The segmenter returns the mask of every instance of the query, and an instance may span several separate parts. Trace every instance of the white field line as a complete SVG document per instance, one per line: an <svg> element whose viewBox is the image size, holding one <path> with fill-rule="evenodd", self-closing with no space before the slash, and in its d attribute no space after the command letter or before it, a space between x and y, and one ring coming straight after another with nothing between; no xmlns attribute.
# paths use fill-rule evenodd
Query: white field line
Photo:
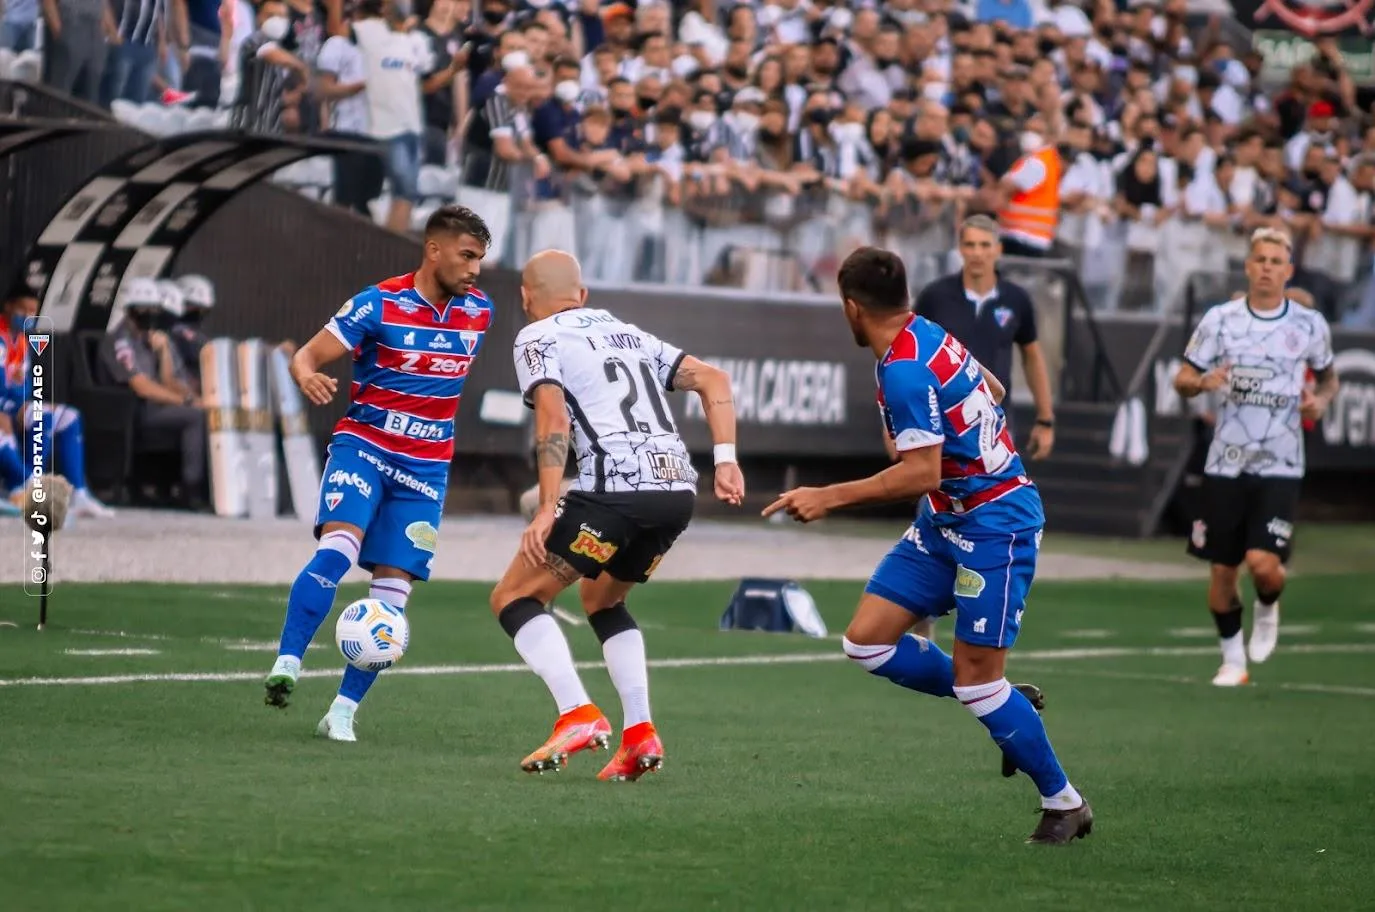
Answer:
<svg viewBox="0 0 1375 912"><path fill-rule="evenodd" d="M268 652L276 654L280 645L279 640L271 640L251 641L247 640L229 641L218 639L207 639L202 642L210 642L222 645L224 649L231 651L250 652ZM324 648L323 644L313 643L306 648L310 650L318 650Z"/></svg>
<svg viewBox="0 0 1375 912"><path fill-rule="evenodd" d="M1218 635L1215 627L1183 627L1179 628L1173 628L1167 631L1170 636L1184 638L1214 639ZM1292 635L1303 636L1315 634L1321 629L1319 625L1313 624L1289 624L1281 623L1280 630L1281 635Z"/></svg>
<svg viewBox="0 0 1375 912"><path fill-rule="evenodd" d="M124 648L122 649L64 649L63 654L74 656L145 656L161 654L159 649Z"/></svg>
<svg viewBox="0 0 1375 912"><path fill-rule="evenodd" d="M260 681L264 675L260 672L183 672L49 678L40 677L0 679L0 687L25 686L93 686L148 682L223 682ZM1021 661L1066 661L1129 657L1170 657L1215 655L1216 647L1109 648L1031 650L1012 656ZM847 661L839 650L832 652L810 652L722 657L704 657L651 660L648 664L655 668L683 668L801 664ZM389 670L388 675L441 676L496 673L529 673L524 663L417 666L401 665ZM1354 644L1300 644L1283 647L1285 652L1306 654L1375 654L1375 643ZM1285 689L1365 695L1364 688L1293 684L1280 686ZM304 671L302 677L331 677L339 675L337 668ZM602 668L602 662L578 662L578 669Z"/></svg>
<svg viewBox="0 0 1375 912"><path fill-rule="evenodd" d="M1108 639L1115 635L1115 631L1108 629L1074 629L1062 631L1061 635L1067 638L1074 639Z"/></svg>
<svg viewBox="0 0 1375 912"><path fill-rule="evenodd" d="M1173 683L1192 685L1212 686L1208 679L1188 676L1168 675L1064 667L1056 669L1056 673L1080 677L1086 677ZM1370 697L1375 697L1375 688L1340 685L1297 683L1277 683L1261 685L1264 687L1290 691ZM1257 686L1252 683L1240 689L1245 689Z"/></svg>
<svg viewBox="0 0 1375 912"><path fill-rule="evenodd" d="M551 613L560 620L572 627L584 626L586 622L581 618L566 610L558 606L554 606L551 610Z"/></svg>

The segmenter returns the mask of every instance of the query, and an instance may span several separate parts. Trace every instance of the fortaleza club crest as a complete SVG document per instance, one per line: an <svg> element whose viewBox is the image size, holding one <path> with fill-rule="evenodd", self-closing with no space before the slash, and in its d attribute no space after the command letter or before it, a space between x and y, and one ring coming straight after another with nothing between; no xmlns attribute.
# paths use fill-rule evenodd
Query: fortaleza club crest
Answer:
<svg viewBox="0 0 1375 912"><path fill-rule="evenodd" d="M50 341L50 334L30 334L28 337L29 343L37 355L41 356L47 347Z"/></svg>
<svg viewBox="0 0 1375 912"><path fill-rule="evenodd" d="M1309 37L1334 34L1354 28L1367 36L1372 30L1371 13L1375 0L1264 0L1253 17L1255 23L1263 22L1273 16L1293 31Z"/></svg>

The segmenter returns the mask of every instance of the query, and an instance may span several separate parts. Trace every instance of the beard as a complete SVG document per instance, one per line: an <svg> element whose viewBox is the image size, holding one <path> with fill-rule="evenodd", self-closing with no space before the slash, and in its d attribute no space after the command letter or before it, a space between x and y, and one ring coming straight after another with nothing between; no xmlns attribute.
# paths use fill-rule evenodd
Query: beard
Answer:
<svg viewBox="0 0 1375 912"><path fill-rule="evenodd" d="M471 287L470 283L459 281L449 280L436 275L436 283L444 294L450 298L460 298L466 296Z"/></svg>
<svg viewBox="0 0 1375 912"><path fill-rule="evenodd" d="M870 345L867 335L862 327L857 324L851 323L850 328L857 347L866 348Z"/></svg>

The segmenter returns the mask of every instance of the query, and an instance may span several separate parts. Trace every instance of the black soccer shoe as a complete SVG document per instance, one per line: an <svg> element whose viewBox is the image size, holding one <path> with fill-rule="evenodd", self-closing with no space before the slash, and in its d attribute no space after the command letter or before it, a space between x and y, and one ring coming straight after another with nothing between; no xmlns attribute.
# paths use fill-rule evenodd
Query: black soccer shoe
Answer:
<svg viewBox="0 0 1375 912"><path fill-rule="evenodd" d="M1033 833L1026 839L1026 844L1063 846L1070 844L1075 838L1083 838L1091 833L1093 824L1093 812L1085 799L1081 806L1072 810L1042 809L1040 822Z"/></svg>
<svg viewBox="0 0 1375 912"><path fill-rule="evenodd" d="M287 708L290 702L290 697L294 687L294 679L284 676L272 676L265 683L265 704L282 709Z"/></svg>
<svg viewBox="0 0 1375 912"><path fill-rule="evenodd" d="M1040 688L1032 684L1024 683L1012 685L1014 689L1025 696L1039 715L1044 708L1045 702L1044 695ZM1002 775L1006 778L1010 778L1016 775L1019 770L1015 763L1007 754L1002 753Z"/></svg>

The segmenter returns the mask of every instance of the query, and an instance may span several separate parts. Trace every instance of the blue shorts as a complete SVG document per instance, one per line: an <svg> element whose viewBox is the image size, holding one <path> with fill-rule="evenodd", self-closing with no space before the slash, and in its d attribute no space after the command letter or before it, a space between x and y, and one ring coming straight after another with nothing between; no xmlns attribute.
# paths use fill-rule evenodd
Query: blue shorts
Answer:
<svg viewBox="0 0 1375 912"><path fill-rule="evenodd" d="M436 548L447 479L418 476L354 442L333 442L329 448L329 457L325 465L316 517L315 534L317 538L327 522L345 522L363 529L359 566L371 572L378 566L396 567L420 581L428 580Z"/></svg>
<svg viewBox="0 0 1375 912"><path fill-rule="evenodd" d="M877 566L864 591L898 604L920 617L941 617L956 609L956 638L972 645L1003 648L1011 647L1016 640L1025 604L1035 573L1041 533L1039 526L1016 530L994 529L965 522L937 526L924 512Z"/></svg>

